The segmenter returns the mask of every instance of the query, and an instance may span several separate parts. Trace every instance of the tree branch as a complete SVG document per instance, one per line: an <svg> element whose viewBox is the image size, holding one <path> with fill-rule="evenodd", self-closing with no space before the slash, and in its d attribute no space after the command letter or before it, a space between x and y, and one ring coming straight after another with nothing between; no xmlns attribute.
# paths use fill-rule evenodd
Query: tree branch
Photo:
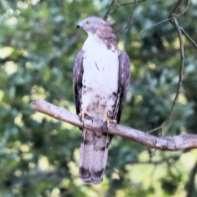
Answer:
<svg viewBox="0 0 197 197"><path fill-rule="evenodd" d="M178 159L179 161L180 155L173 155L171 156L165 157L161 159L156 159L158 160L154 159L154 160L151 159L143 161L137 160L132 160L127 162L127 164L134 165L140 165L138 164L145 165L156 165L154 166L162 164L171 163L175 164L176 161L177 163Z"/></svg>
<svg viewBox="0 0 197 197"><path fill-rule="evenodd" d="M184 45L182 36L182 32L180 28L180 26L177 19L175 18L177 17L173 17L172 20L173 25L174 25L177 32L179 41L180 49L180 62L179 77L176 93L176 94L173 101L171 108L170 113L168 117L168 121L170 119L174 110L174 108L176 104L178 97L180 93L180 90L182 86L184 70L184 61L185 63L184 58L185 60L184 51Z"/></svg>
<svg viewBox="0 0 197 197"><path fill-rule="evenodd" d="M174 136L158 137L144 132L136 129L124 126L125 125L116 124L113 122L109 122L106 126L108 131L107 132L111 134L120 136L147 146L153 148L163 150L168 150L172 151L181 150L185 150L190 149L197 148L197 135L193 134L183 134ZM95 120L92 120L88 122L82 123L78 116L64 109L65 108L58 107L46 101L42 100L37 100L32 103L33 109L37 111L48 115L54 118L71 124L75 126L88 128L88 129L101 131L102 129L103 128L96 126L99 124L95 124ZM103 121L101 125L104 125Z"/></svg>
<svg viewBox="0 0 197 197"><path fill-rule="evenodd" d="M187 33L183 27L181 27L181 30L182 32L190 43L194 46L193 47L197 49L197 42L193 40L189 34Z"/></svg>
<svg viewBox="0 0 197 197"><path fill-rule="evenodd" d="M112 0L108 7L108 8L103 18L106 20L107 20L108 16L110 13L112 8L115 3L115 0Z"/></svg>
<svg viewBox="0 0 197 197"><path fill-rule="evenodd" d="M178 0L175 4L167 19L162 20L161 22L156 24L157 25L159 25L165 22L171 22L175 29L177 33L178 38L180 47L180 61L179 78L178 82L175 96L171 106L169 115L168 116L164 122L159 126L147 132L152 133L159 130L160 129L164 128L164 126L168 124L173 114L176 103L179 96L183 81L184 67L185 57L184 52L184 48L183 35L182 37L183 33L187 39L191 42L194 47L196 43L195 42L186 32L183 27L181 27L179 23L177 18L185 13L189 7L189 0ZM183 11L176 12L178 11L182 3L186 4Z"/></svg>
<svg viewBox="0 0 197 197"><path fill-rule="evenodd" d="M131 4L135 4L144 2L147 0L133 0L135 1L131 1L120 3L119 1L118 5L121 6L127 6Z"/></svg>
<svg viewBox="0 0 197 197"><path fill-rule="evenodd" d="M197 173L197 160L193 167L190 173L189 178L189 179L186 185L187 193L186 197L190 197L195 196L195 177Z"/></svg>

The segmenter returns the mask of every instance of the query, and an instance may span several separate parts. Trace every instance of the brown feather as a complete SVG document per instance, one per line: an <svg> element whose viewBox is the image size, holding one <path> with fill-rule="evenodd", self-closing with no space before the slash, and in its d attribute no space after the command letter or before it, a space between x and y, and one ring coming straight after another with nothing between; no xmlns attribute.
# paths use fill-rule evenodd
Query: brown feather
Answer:
<svg viewBox="0 0 197 197"><path fill-rule="evenodd" d="M103 178L104 171L107 165L108 149L112 136L107 134L107 131L104 133L88 130L83 129L82 133L83 139L80 148L80 175L84 182L89 183L100 183ZM86 111L82 111L81 107L82 103L82 91L90 91L86 88L84 88L83 79L83 68L84 52L82 49L76 56L74 65L73 72L75 95L75 101L77 114L89 112L87 113L94 118L99 118L104 119L105 109L101 110L100 97L97 104L92 103L91 106L86 106ZM129 80L129 60L128 55L124 52L119 52L118 61L119 59L119 69L118 90L112 94L115 98L115 103L113 109L108 117L108 118L119 121L120 119L122 105L122 101L128 86ZM101 25L97 29L95 33L102 40L103 40L107 47L111 49L111 48L116 49L117 41L116 36L113 32L113 30L109 23L101 20ZM93 17L92 20L98 21L98 19ZM84 121L84 116L81 116L81 120Z"/></svg>

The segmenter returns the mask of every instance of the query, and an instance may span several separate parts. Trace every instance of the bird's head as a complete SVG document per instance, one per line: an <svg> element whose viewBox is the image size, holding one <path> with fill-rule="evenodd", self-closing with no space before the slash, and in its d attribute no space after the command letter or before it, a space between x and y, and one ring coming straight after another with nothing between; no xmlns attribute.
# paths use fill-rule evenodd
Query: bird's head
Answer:
<svg viewBox="0 0 197 197"><path fill-rule="evenodd" d="M99 17L93 16L89 16L91 17L88 17L78 22L77 27L77 28L81 28L86 32L89 34L90 33L94 34L95 33L96 33L99 28L101 28L110 27L110 23L106 21Z"/></svg>

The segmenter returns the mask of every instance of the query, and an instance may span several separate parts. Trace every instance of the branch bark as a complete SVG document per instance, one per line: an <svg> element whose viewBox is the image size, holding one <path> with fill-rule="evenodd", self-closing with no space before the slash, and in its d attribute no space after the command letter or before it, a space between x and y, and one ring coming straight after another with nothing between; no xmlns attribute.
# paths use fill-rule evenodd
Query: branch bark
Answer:
<svg viewBox="0 0 197 197"><path fill-rule="evenodd" d="M111 134L120 136L147 146L153 148L163 150L175 151L180 150L184 150L197 148L197 135L195 134L183 134L174 136L158 137L133 128L127 127L123 125L117 124L113 122L109 122L106 126L108 131L107 132ZM48 115L54 118L71 124L75 126L88 128L88 129L101 131L102 129L97 126L95 126L99 124L95 124L94 121L87 121L84 125L81 121L77 115L70 112L63 108L54 105L44 100L35 100L37 101L33 101L32 105L33 109L37 111Z"/></svg>

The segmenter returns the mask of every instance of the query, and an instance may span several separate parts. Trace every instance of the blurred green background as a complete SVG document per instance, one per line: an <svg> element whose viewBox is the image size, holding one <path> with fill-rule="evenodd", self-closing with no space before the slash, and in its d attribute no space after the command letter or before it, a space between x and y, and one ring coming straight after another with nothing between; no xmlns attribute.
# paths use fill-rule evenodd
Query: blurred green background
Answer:
<svg viewBox="0 0 197 197"><path fill-rule="evenodd" d="M0 0L0 196L6 197L19 196L49 196L53 197L64 196L89 196L93 197L102 196L116 196L120 197L129 196L152 196L163 197L174 196L178 197L187 196L197 196L197 150L184 152L164 152L153 150L133 142L116 137L112 142L110 149L108 166L104 180L100 185L84 185L78 177L79 145L81 136L78 128L60 122L38 113L33 112L30 104L32 100L42 98L75 112L73 99L72 84L72 66L75 55L82 45L86 36L84 32L76 31L75 26L77 21L91 15L104 16L111 1L101 0L18 0ZM175 2L168 0L146 0L135 4L128 1L115 1L108 18L113 22L119 38L119 48L126 50L132 61L131 71L132 79L121 122L127 125L144 130L150 130L160 125L169 116L170 108L176 92L180 62L178 37L175 29L169 22L153 27L155 23L167 18ZM167 136L186 132L197 133L197 52L184 37L185 49L185 64L183 85L171 118L165 128L156 132L155 135L161 135L163 131ZM180 23L194 40L197 40L197 0L192 0L188 11L179 19Z"/></svg>

